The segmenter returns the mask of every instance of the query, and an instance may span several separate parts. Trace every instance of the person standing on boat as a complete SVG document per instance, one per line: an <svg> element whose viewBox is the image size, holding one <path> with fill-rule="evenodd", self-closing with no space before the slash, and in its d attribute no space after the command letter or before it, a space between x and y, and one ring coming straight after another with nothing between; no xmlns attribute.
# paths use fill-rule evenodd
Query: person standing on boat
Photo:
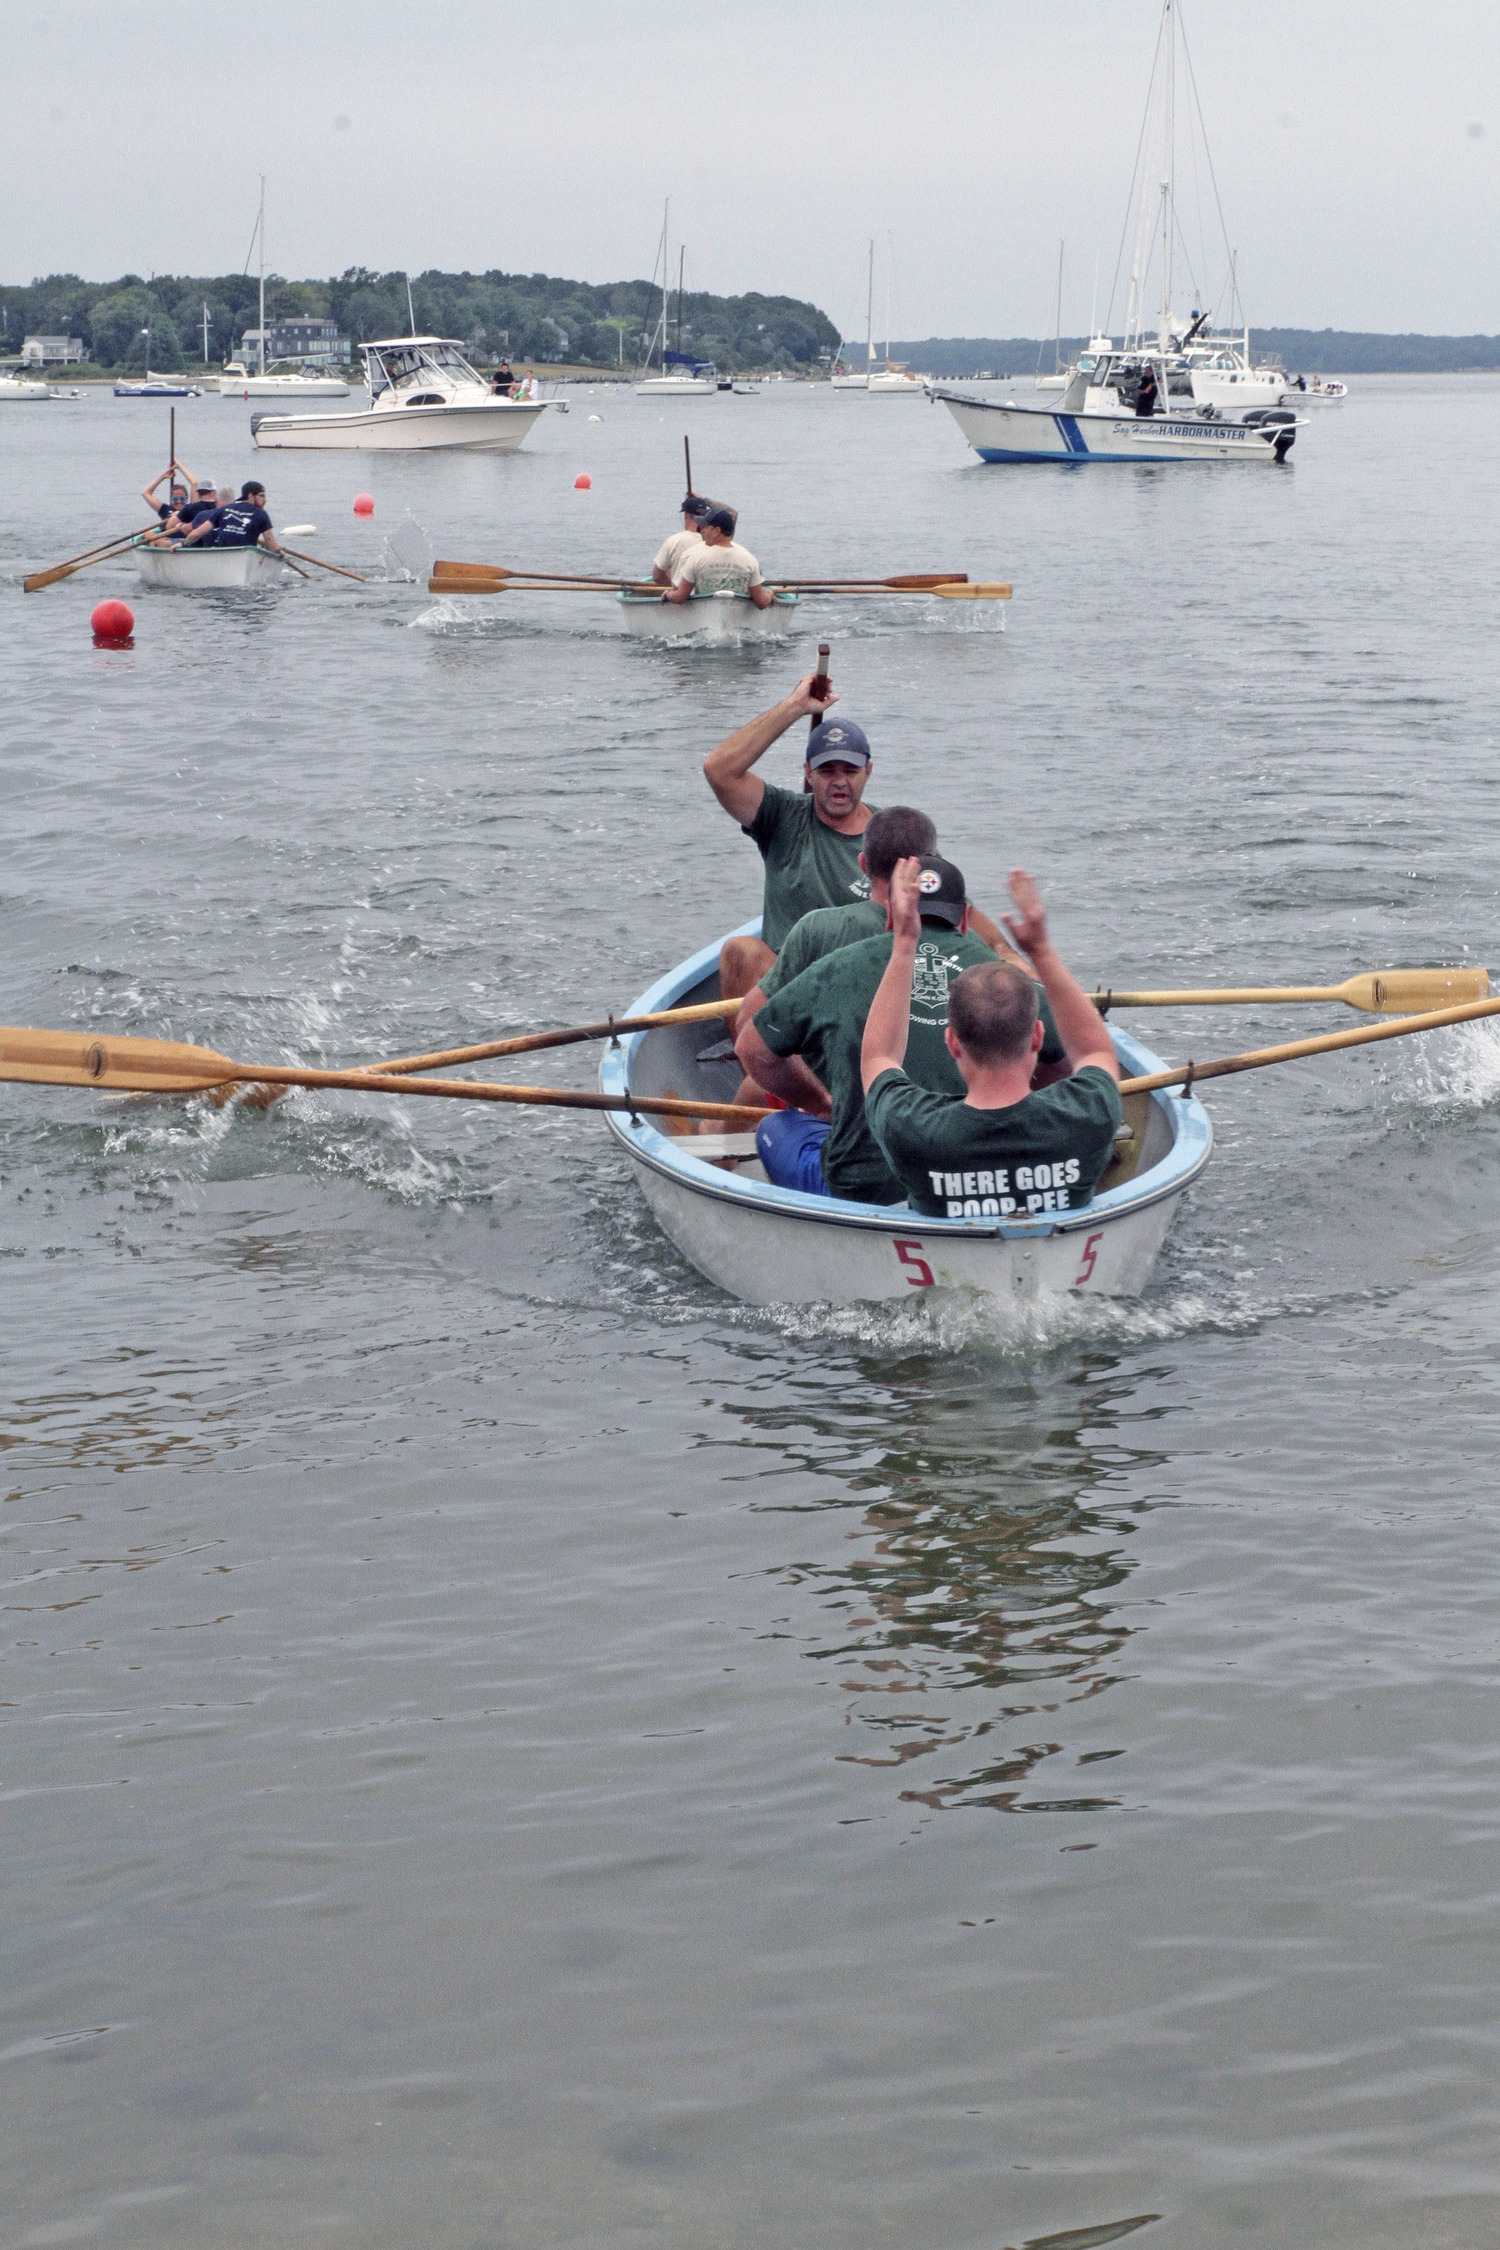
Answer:
<svg viewBox="0 0 1500 2250"><path fill-rule="evenodd" d="M265 487L253 479L243 485L239 500L215 508L199 520L184 541L184 545L205 543L220 547L262 546L274 553L281 553L265 505Z"/></svg>
<svg viewBox="0 0 1500 2250"><path fill-rule="evenodd" d="M748 1077L790 1106L761 1121L756 1150L773 1185L883 1205L901 1202L904 1188L874 1139L864 1113L861 1055L865 1024L896 943L889 932L841 949L812 965L779 992L738 1034L735 1052ZM917 868L920 880L918 936L909 977L911 1048L907 1069L918 1086L961 1100L965 1088L945 1041L949 990L966 969L999 967L991 950L972 934L964 878L956 866L935 854L899 864ZM1044 1009L1041 1060L1052 1067L1066 1062L1066 1051Z"/></svg>
<svg viewBox="0 0 1500 2250"><path fill-rule="evenodd" d="M914 1083L908 1057L917 1005L929 862L905 859L892 876L892 951L867 1017L860 1060L867 1128L916 1212L949 1218L1026 1216L1079 1209L1092 1199L1122 1121L1118 1060L1101 1016L1050 944L1041 896L1033 879L1019 868L1009 878L1017 915L1004 918L1015 945L1027 956L1051 1007L1073 1071L1065 1082L1033 1092L1030 1080L1044 1038L1032 975L997 961L968 968L948 987L944 1044L965 1088L961 1097Z"/></svg>
<svg viewBox="0 0 1500 2250"><path fill-rule="evenodd" d="M861 839L875 810L861 802L872 767L868 740L857 724L823 717L808 738L802 792L768 784L752 770L769 748L800 720L827 713L838 697L814 694L815 675L808 675L789 696L727 738L704 760L704 774L713 794L760 850L765 869L761 936L727 938L720 950L720 990L725 997L743 997L770 966L792 926L811 909L868 899L871 884L860 863Z"/></svg>
<svg viewBox="0 0 1500 2250"><path fill-rule="evenodd" d="M1139 382L1134 410L1136 417L1148 417L1155 413L1158 396L1158 387L1154 369L1148 361Z"/></svg>
<svg viewBox="0 0 1500 2250"><path fill-rule="evenodd" d="M684 557L695 548L702 546L701 521L709 512L712 503L705 498L689 493L682 504L683 528L667 537L656 555L652 571L653 584L669 588Z"/></svg>
<svg viewBox="0 0 1500 2250"><path fill-rule="evenodd" d="M684 553L673 582L662 598L673 603L687 603L695 592L706 594L725 592L748 597L758 609L773 607L775 597L765 588L757 558L733 539L737 521L734 510L720 506L708 508L700 520L701 542Z"/></svg>

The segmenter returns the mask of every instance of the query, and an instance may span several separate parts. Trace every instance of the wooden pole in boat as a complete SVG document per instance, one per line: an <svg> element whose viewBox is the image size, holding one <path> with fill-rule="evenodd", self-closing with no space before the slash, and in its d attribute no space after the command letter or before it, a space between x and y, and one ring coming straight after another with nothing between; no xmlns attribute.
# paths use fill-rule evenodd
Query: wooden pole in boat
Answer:
<svg viewBox="0 0 1500 2250"><path fill-rule="evenodd" d="M818 646L818 657L812 691L821 703L826 703L830 691L829 680L830 646L820 642ZM809 714L809 736L821 722L819 714Z"/></svg>
<svg viewBox="0 0 1500 2250"><path fill-rule="evenodd" d="M170 472L176 465L175 442L175 406L170 411L169 428L169 497L170 499L171 479Z"/></svg>
<svg viewBox="0 0 1500 2250"><path fill-rule="evenodd" d="M685 432L684 437L685 467L686 471L686 492L689 497L693 497L693 490L690 451L690 441L688 436Z"/></svg>

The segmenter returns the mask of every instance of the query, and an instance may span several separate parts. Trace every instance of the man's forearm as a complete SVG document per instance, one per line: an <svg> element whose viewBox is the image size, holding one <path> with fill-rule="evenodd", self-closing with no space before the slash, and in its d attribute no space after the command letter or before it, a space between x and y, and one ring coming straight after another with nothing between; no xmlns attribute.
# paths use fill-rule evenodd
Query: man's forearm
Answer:
<svg viewBox="0 0 1500 2250"><path fill-rule="evenodd" d="M862 1044L861 1065L863 1081L866 1091L883 1069L902 1067L908 1041L912 978L916 944L898 936L868 1015Z"/></svg>
<svg viewBox="0 0 1500 2250"><path fill-rule="evenodd" d="M1061 1040L1074 1069L1086 1056L1107 1056L1113 1064L1113 1045L1096 1007L1049 942L1037 948L1031 955L1031 967L1046 993Z"/></svg>
<svg viewBox="0 0 1500 2250"><path fill-rule="evenodd" d="M830 1098L822 1083L799 1056L779 1056L769 1049L754 1028L753 1021L737 1044L738 1059L747 1076L760 1086L790 1105L826 1119L831 1113Z"/></svg>
<svg viewBox="0 0 1500 2250"><path fill-rule="evenodd" d="M710 755L705 767L710 779L734 780L746 774L793 723L800 714L789 697L785 699L725 739Z"/></svg>

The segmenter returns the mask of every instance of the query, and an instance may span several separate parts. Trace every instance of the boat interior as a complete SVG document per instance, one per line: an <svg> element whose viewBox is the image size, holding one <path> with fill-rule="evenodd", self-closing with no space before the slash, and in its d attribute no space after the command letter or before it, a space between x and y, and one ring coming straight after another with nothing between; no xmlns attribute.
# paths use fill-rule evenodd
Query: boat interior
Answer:
<svg viewBox="0 0 1500 2250"><path fill-rule="evenodd" d="M717 1021L661 1026L642 1035L634 1050L629 1075L630 1090L639 1095L733 1103L743 1076L730 1039L730 1027ZM1118 1187L1162 1161L1174 1146L1173 1128L1162 1101L1148 1093L1125 1097L1123 1128L1098 1192ZM753 1131L699 1132L689 1119L657 1118L652 1121L669 1137L693 1139L692 1154L746 1180L766 1180L756 1152ZM699 1006L721 996L716 970L673 1002L679 1007Z"/></svg>

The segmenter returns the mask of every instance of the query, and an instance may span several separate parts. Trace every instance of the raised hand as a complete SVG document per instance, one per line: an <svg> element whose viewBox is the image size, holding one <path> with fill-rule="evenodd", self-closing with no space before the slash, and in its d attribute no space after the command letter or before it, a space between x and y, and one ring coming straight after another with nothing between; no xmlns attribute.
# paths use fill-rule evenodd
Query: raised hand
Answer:
<svg viewBox="0 0 1500 2250"><path fill-rule="evenodd" d="M921 861L915 856L898 861L892 875L889 888L888 915L891 929L898 939L904 939L914 946L919 942L921 933L920 910L920 893Z"/></svg>
<svg viewBox="0 0 1500 2250"><path fill-rule="evenodd" d="M1048 940L1045 912L1040 892L1035 880L1024 869L1016 868L1009 875L1009 887L1017 913L1000 917L1018 949L1029 956L1046 947Z"/></svg>
<svg viewBox="0 0 1500 2250"><path fill-rule="evenodd" d="M819 680L815 673L805 677L787 700L796 713L810 715L815 712L822 714L830 710L839 699L830 687L825 695L813 692L815 682L821 688L829 687L826 678Z"/></svg>

